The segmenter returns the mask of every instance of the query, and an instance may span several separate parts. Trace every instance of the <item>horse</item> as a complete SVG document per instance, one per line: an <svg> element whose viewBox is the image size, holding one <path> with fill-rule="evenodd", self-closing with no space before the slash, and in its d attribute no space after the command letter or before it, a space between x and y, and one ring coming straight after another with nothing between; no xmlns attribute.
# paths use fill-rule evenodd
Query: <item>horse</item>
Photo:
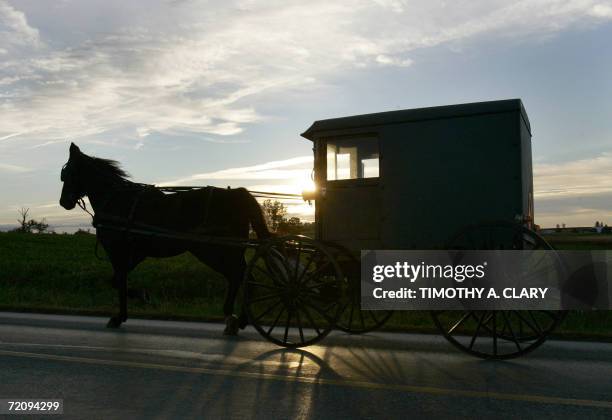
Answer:
<svg viewBox="0 0 612 420"><path fill-rule="evenodd" d="M98 241L103 247L113 267L112 286L117 290L119 298L119 310L107 323L107 328L119 328L127 319L127 298L135 296L138 292L127 287L128 273L147 257L169 257L189 252L199 260L224 276L229 281L223 308L226 324L224 334L235 335L248 324L244 309L239 318L234 313L234 304L246 269L244 240L249 239L249 225L260 239L271 238L261 207L253 196L244 188L229 189L210 187L166 194L152 185L132 182L127 174L116 161L86 155L72 142L69 149L69 158L61 172L62 189L60 203L65 210L73 210L77 204L86 210L83 199L86 195L94 212L93 221ZM210 241L189 240L198 235L219 238L218 242ZM178 234L159 235L155 232L173 232ZM151 230L135 229L143 226Z"/></svg>

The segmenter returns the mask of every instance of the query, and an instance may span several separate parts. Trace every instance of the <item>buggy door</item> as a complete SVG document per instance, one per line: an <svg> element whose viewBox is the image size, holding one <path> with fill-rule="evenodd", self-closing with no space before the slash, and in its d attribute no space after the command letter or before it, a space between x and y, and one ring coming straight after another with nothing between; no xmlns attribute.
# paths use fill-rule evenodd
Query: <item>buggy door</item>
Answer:
<svg viewBox="0 0 612 420"><path fill-rule="evenodd" d="M362 249L377 247L380 242L381 204L380 189L380 158L378 138L374 135L359 135L322 138L318 141L316 174L317 182L321 189L321 199L317 201L317 231L319 239L337 242L356 252Z"/></svg>

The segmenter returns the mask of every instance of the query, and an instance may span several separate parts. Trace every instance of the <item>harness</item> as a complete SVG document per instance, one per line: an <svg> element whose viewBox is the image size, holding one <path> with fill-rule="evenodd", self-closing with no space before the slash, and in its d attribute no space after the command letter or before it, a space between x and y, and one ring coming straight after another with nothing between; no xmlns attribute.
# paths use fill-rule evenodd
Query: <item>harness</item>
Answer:
<svg viewBox="0 0 612 420"><path fill-rule="evenodd" d="M133 187L127 188L116 188L108 190L107 192L127 191L137 189L139 189L130 207L130 210L128 214L126 227L123 231L125 241L130 239L130 233L133 227L134 217L138 203L143 192L149 188L155 188L153 185L147 184L134 183ZM77 201L77 205L92 218L92 226L97 230L100 226L100 219L104 219L104 215L103 211L107 206L112 196L109 193L101 209L97 214L92 213L88 208L85 200L81 196ZM100 240L99 236L96 231L96 240L94 252L97 259L104 260L99 254L98 252Z"/></svg>
<svg viewBox="0 0 612 420"><path fill-rule="evenodd" d="M110 193L123 191L138 190L135 195L126 219L118 218L121 222L125 221L124 229L122 229L123 237L125 241L131 242L132 236L131 234L134 228L135 215L142 195L146 190L155 189L162 192L166 190L164 187L157 187L151 184L131 183L130 188L115 188L105 191ZM82 197L77 200L78 206L84 211L92 217L92 226L97 229L102 228L101 224L105 217L104 211L112 197L112 194L108 194L107 198L99 211L95 214L89 210L86 203ZM203 221L204 226L208 223L215 187L207 186L208 191L204 216ZM100 261L105 259L98 254L100 239L98 234L96 234L95 255ZM167 190L174 193L178 192L171 188ZM106 217L111 221L113 219Z"/></svg>

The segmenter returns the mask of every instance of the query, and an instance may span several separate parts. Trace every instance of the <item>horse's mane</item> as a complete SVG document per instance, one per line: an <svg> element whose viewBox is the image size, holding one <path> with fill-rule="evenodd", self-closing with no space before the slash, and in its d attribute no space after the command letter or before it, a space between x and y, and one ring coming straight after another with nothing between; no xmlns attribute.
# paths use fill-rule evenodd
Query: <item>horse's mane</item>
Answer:
<svg viewBox="0 0 612 420"><path fill-rule="evenodd" d="M81 152L80 157L85 164L90 168L95 170L96 172L101 173L108 177L117 178L122 181L127 181L130 176L121 166L119 162L114 160L95 157L87 155Z"/></svg>

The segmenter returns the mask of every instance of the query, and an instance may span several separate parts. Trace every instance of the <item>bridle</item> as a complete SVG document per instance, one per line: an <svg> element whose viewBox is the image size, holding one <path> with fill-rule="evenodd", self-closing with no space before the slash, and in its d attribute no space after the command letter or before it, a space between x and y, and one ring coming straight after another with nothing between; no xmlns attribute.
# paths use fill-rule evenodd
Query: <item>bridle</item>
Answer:
<svg viewBox="0 0 612 420"><path fill-rule="evenodd" d="M154 186L149 184L135 183L130 183L129 187L124 187L116 186L111 188L105 189L101 189L94 191L100 193L111 193L120 191L139 190L147 188L154 187ZM76 204L84 211L88 214L94 219L95 215L89 210L85 201L84 200L84 196L88 193L77 194ZM68 178L67 167L70 162L66 162L62 167L60 175L60 181L65 182Z"/></svg>
<svg viewBox="0 0 612 420"><path fill-rule="evenodd" d="M91 216L92 220L93 221L95 217L93 213L88 210L86 203L83 198L84 197L82 197L77 200L77 205L83 210Z"/></svg>
<svg viewBox="0 0 612 420"><path fill-rule="evenodd" d="M153 185L136 183L130 183L130 186L126 188L116 187L105 189L96 190L95 192L102 192L109 193L126 190L142 190L150 187L154 187ZM88 209L87 205L83 197L88 194L85 192L81 194L77 194L76 204L92 218L92 225L97 228L96 215ZM69 176L67 170L68 162L63 165L60 175L60 180L65 183ZM95 254L98 259L102 259L98 254L98 247L100 240L99 236L96 234ZM132 205L129 218L131 221L138 199L138 195ZM112 196L110 193L107 197L102 208L105 208Z"/></svg>
<svg viewBox="0 0 612 420"><path fill-rule="evenodd" d="M94 218L94 214L89 211L85 202L83 198L86 194L84 193L77 196L76 203L78 206L92 217L92 219ZM62 169L60 175L60 179L62 182L66 181L68 177L67 170L68 162L66 162L62 167Z"/></svg>

